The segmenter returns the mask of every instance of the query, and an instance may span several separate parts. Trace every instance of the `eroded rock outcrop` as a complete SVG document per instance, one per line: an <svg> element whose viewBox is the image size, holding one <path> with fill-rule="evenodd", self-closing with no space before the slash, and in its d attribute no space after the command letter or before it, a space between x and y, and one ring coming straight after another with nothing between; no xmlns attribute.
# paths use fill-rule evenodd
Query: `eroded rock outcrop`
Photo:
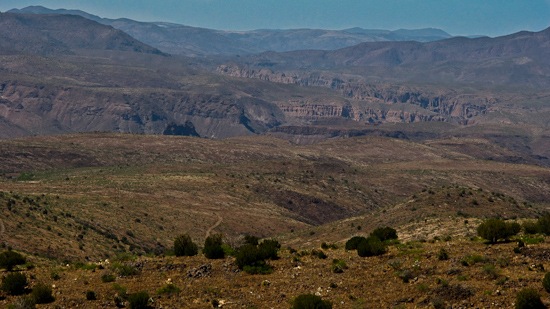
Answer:
<svg viewBox="0 0 550 309"><path fill-rule="evenodd" d="M470 123L474 117L485 114L490 106L498 102L495 97L476 94L461 94L452 90L436 90L385 84L369 84L360 77L333 73L306 73L297 71L287 72L275 72L268 68L240 66L235 64L219 65L217 72L224 75L243 78L252 78L276 83L293 84L301 86L312 86L330 88L350 99L357 102L346 105L337 104L331 105L300 101L290 101L286 104L278 104L282 111L288 116L314 119L320 117L341 117L369 123L388 122L450 121L465 124ZM381 108L375 108L371 103L386 105ZM412 110L405 110L407 105L416 107Z"/></svg>

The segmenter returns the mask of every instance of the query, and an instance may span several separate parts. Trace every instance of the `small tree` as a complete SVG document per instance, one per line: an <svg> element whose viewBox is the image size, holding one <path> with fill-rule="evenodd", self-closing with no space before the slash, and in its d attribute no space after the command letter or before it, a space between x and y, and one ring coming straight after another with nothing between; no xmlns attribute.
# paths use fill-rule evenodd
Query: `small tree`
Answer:
<svg viewBox="0 0 550 309"><path fill-rule="evenodd" d="M222 246L223 243L221 234L215 234L217 235L212 235L206 238L203 250L203 254L209 259L221 259L225 257L225 253Z"/></svg>
<svg viewBox="0 0 550 309"><path fill-rule="evenodd" d="M361 241L357 247L357 252L360 257L365 257L382 255L386 252L386 248L383 242L378 238L373 236L369 236L368 238L363 241Z"/></svg>
<svg viewBox="0 0 550 309"><path fill-rule="evenodd" d="M9 250L1 253L0 254L0 267L10 271L17 265L21 265L26 263L26 261L25 257L18 253L14 251Z"/></svg>
<svg viewBox="0 0 550 309"><path fill-rule="evenodd" d="M174 242L174 252L176 256L192 256L197 255L198 251L198 247L192 240L189 235L185 234L186 235L181 235L176 238Z"/></svg>
<svg viewBox="0 0 550 309"><path fill-rule="evenodd" d="M302 294L295 298L293 302L292 309L331 309L332 307L331 302L322 300L322 298L318 296L311 294Z"/></svg>
<svg viewBox="0 0 550 309"><path fill-rule="evenodd" d="M4 277L2 281L2 290L11 295L20 295L25 293L25 289L28 283L25 275L21 273L10 273Z"/></svg>
<svg viewBox="0 0 550 309"><path fill-rule="evenodd" d="M479 236L487 240L491 243L496 243L500 239L507 239L511 236L515 235L521 230L521 226L517 222L510 223L506 223L505 221L498 219L489 219L478 225L477 232Z"/></svg>

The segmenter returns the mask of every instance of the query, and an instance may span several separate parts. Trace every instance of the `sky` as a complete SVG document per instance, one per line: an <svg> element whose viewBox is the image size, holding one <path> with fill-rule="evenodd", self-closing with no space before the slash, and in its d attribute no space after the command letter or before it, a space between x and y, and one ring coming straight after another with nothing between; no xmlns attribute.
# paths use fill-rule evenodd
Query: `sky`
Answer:
<svg viewBox="0 0 550 309"><path fill-rule="evenodd" d="M62 8L82 10L101 17L112 18L124 17L140 21L163 21L199 27L224 30L282 29L305 28L340 29L355 27L392 30L401 29L438 28L454 35L479 35L500 36L524 30L533 31L540 31L550 26L550 0L92 0L0 0L0 11L4 12L13 8L21 8L32 5L39 5L54 9Z"/></svg>

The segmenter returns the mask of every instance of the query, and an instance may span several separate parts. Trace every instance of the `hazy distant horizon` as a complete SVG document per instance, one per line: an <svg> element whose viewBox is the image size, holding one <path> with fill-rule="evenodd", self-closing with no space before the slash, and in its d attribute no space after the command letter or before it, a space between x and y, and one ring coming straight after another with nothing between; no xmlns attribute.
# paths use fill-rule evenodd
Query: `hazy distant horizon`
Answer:
<svg viewBox="0 0 550 309"><path fill-rule="evenodd" d="M4 12L14 8L20 9L32 5L38 5L53 9L75 9L106 18L128 18L140 21L171 22L191 26L223 30L289 29L304 28L332 29L336 30L357 27L368 29L379 29L390 30L405 29L438 28L452 35L477 35L500 36L524 30L531 31L540 31L550 26L550 0L508 0L504 1L498 0L426 0L422 1L406 0L364 0L360 1L344 0L337 1L329 0L302 1L282 0L168 0L161 1L125 0L0 0L0 11Z"/></svg>

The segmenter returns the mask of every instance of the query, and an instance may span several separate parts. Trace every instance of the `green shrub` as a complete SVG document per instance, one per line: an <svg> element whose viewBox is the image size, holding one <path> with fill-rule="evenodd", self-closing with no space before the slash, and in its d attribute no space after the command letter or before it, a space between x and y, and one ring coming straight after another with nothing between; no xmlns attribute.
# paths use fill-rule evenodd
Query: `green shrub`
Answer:
<svg viewBox="0 0 550 309"><path fill-rule="evenodd" d="M39 282L32 290L32 291L31 295L34 300L36 304L45 304L53 302L55 299L52 294L52 290L50 286L40 283Z"/></svg>
<svg viewBox="0 0 550 309"><path fill-rule="evenodd" d="M146 291L142 291L132 294L131 293L128 297L129 308L132 309L144 309L148 308L149 295Z"/></svg>
<svg viewBox="0 0 550 309"><path fill-rule="evenodd" d="M333 273L343 273L345 269L349 268L348 267L344 260L337 259L333 259L331 269Z"/></svg>
<svg viewBox="0 0 550 309"><path fill-rule="evenodd" d="M535 290L531 288L523 288L516 296L516 300L515 309L541 309L546 307L541 301L539 293Z"/></svg>
<svg viewBox="0 0 550 309"><path fill-rule="evenodd" d="M346 250L356 250L358 246L361 242L366 240L366 238L361 236L355 236L351 238L346 242L345 247Z"/></svg>
<svg viewBox="0 0 550 309"><path fill-rule="evenodd" d="M25 275L21 273L9 273L3 278L2 283L2 290L11 295L20 295L25 293L25 289L28 283Z"/></svg>
<svg viewBox="0 0 550 309"><path fill-rule="evenodd" d="M175 285L171 283L168 284L167 284L157 290L157 294L178 294L182 290Z"/></svg>
<svg viewBox="0 0 550 309"><path fill-rule="evenodd" d="M258 265L248 266L248 265L243 267L243 271L249 274L260 274L264 275L267 274L271 274L273 271L273 267L270 265L264 262L265 263L259 263Z"/></svg>
<svg viewBox="0 0 550 309"><path fill-rule="evenodd" d="M500 219L488 219L479 225L477 229L478 236L479 236L487 240L491 243L496 243L500 239L507 239L511 236L516 235L521 230L521 226L517 222L508 223Z"/></svg>
<svg viewBox="0 0 550 309"><path fill-rule="evenodd" d="M370 236L374 236L383 241L389 240L396 239L398 238L396 230L390 227L380 227L371 232Z"/></svg>
<svg viewBox="0 0 550 309"><path fill-rule="evenodd" d="M86 299L89 300L96 300L97 298L97 296L95 292L90 290L89 289L86 293Z"/></svg>
<svg viewBox="0 0 550 309"><path fill-rule="evenodd" d="M180 256L193 256L198 254L198 246L194 243L193 242L189 235L185 234L186 235L181 235L176 238L174 242L174 254L179 257Z"/></svg>
<svg viewBox="0 0 550 309"><path fill-rule="evenodd" d="M302 294L295 298L293 302L292 309L332 309L332 304L328 301L324 301L321 297L311 294Z"/></svg>
<svg viewBox="0 0 550 309"><path fill-rule="evenodd" d="M116 278L115 275L108 273L106 273L101 276L101 278L102 282L106 283L110 282L114 282Z"/></svg>
<svg viewBox="0 0 550 309"><path fill-rule="evenodd" d="M360 242L357 248L357 252L360 257L365 257L382 255L386 252L386 248L383 242L378 238L373 236L369 236L368 238L363 241Z"/></svg>
<svg viewBox="0 0 550 309"><path fill-rule="evenodd" d="M116 262L112 264L112 269L116 271L121 277L125 277L132 276L139 274L139 270L134 266L129 264L125 264Z"/></svg>
<svg viewBox="0 0 550 309"><path fill-rule="evenodd" d="M222 235L220 234L215 234L217 235L212 235L206 238L204 245L203 252L206 258L211 259L222 259L225 257L225 253L222 247L223 242L222 239Z"/></svg>
<svg viewBox="0 0 550 309"><path fill-rule="evenodd" d="M547 272L544 277L542 281L542 284L545 290L550 293L550 272Z"/></svg>
<svg viewBox="0 0 550 309"><path fill-rule="evenodd" d="M5 269L9 271L13 270L14 266L21 265L26 263L26 261L25 257L18 253L14 251L9 250L1 253L0 254L0 267Z"/></svg>

